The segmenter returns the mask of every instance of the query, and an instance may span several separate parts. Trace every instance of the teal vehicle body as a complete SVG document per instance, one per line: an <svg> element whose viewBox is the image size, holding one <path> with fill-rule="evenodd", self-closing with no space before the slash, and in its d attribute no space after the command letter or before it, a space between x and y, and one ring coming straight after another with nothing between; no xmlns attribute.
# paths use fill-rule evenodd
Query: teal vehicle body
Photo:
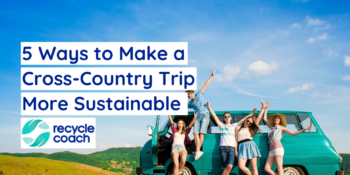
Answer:
<svg viewBox="0 0 350 175"><path fill-rule="evenodd" d="M301 174L318 175L334 175L342 173L339 166L341 158L336 150L321 129L311 112L291 111L269 111L268 115L277 113L284 114L288 123L287 128L293 131L297 131L302 129L307 125L313 126L310 130L295 136L284 134L281 142L285 150L285 154L283 160L283 165L285 172L296 170ZM171 134L170 122L168 120L160 130L159 121L160 116L158 116L154 127L151 139L145 143L140 153L140 167L136 169L138 174L172 174L172 166L173 162L170 154L171 150L171 143L169 142ZM194 174L222 174L222 164L220 154L220 131L211 117L211 121L208 127L208 133L205 134L202 149L204 153L200 159L194 161L194 147L188 145L186 148L188 152L187 161L185 167L185 174L191 175ZM256 133L253 140L257 145L260 151L262 157L257 160L259 174L265 174L264 167L269 151L268 139L267 134L268 128L262 121L258 124L263 134ZM237 122L252 111L229 111L233 117L233 121ZM179 118L184 119L187 127L193 117L193 113L191 112L184 116L173 116L175 123ZM244 174L238 168L236 158L234 167L230 174ZM221 121L225 111L217 111L215 112ZM275 163L271 169L276 170Z"/></svg>

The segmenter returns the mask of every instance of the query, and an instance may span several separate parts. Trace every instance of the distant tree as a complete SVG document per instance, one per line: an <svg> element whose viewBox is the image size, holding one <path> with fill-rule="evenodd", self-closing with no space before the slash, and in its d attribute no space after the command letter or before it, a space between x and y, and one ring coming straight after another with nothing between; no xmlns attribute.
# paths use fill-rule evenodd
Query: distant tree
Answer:
<svg viewBox="0 0 350 175"><path fill-rule="evenodd" d="M4 175L3 171L1 169L0 171L0 175Z"/></svg>

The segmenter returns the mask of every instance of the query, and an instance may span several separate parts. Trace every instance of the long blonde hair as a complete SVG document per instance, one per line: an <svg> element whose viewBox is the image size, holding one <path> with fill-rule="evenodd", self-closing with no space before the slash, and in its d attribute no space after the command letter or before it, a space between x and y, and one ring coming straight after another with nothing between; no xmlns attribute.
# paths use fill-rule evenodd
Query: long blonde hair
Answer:
<svg viewBox="0 0 350 175"><path fill-rule="evenodd" d="M251 137L255 137L253 136L257 133L256 132L260 133L261 136L261 132L259 127L256 121L255 117L249 117L245 120L249 120L247 119L252 118L253 122L252 123L248 128L249 128L249 131L251 135ZM244 121L242 125L240 127L238 131L239 132L243 127L244 129L245 125L246 121Z"/></svg>
<svg viewBox="0 0 350 175"><path fill-rule="evenodd" d="M185 134L185 131L186 125L184 121L185 120L179 119L177 122L177 130L179 130L178 124L181 120L183 122L183 126L181 134Z"/></svg>

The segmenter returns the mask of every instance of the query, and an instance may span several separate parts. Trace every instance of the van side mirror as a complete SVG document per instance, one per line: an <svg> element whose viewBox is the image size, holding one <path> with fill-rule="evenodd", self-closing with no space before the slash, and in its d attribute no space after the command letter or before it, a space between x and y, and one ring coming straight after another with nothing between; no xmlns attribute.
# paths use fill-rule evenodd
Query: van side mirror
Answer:
<svg viewBox="0 0 350 175"><path fill-rule="evenodd" d="M149 125L147 127L147 134L150 136L154 135L153 134L153 127Z"/></svg>

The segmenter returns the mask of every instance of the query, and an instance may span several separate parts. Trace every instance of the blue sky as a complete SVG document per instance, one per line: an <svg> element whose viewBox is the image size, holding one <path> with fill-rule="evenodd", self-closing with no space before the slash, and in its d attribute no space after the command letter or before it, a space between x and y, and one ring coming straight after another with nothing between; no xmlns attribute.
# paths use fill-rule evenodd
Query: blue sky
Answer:
<svg viewBox="0 0 350 175"><path fill-rule="evenodd" d="M29 152L33 150L20 150L20 42L98 42L162 42L186 41L189 46L189 67L197 67L199 89L210 75L212 67L216 67L217 73L205 93L205 98L211 102L214 110L249 110L255 107L260 107L259 100L271 101L271 110L288 110L309 111L313 113L322 129L341 153L350 153L350 138L349 134L350 110L350 20L349 1L317 1L313 0L275 1L247 1L118 1L86 1L82 2L62 1L51 2L43 1L0 1L0 50L1 54L0 75L0 152ZM95 116L97 120L97 134L98 150L70 150L81 153L88 153L114 146L142 146L150 137L146 135L146 125L154 125L155 116ZM62 150L39 150L49 153Z"/></svg>

